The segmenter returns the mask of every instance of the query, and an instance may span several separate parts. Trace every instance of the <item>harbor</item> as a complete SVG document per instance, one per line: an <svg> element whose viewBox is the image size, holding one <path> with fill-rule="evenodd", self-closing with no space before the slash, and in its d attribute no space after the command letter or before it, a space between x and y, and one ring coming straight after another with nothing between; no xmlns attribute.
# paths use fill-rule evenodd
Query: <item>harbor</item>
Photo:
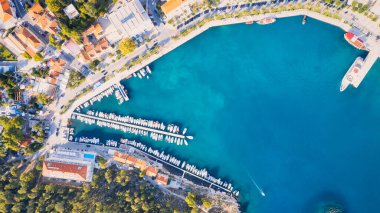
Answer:
<svg viewBox="0 0 380 213"><path fill-rule="evenodd" d="M108 113L88 111L87 114L84 114L76 112L73 113L71 119L74 119L90 125L96 125L100 127L106 127L121 131L125 133L129 133L142 136L149 136L152 140L159 141L163 141L174 144L179 145L188 145L188 140L192 140L193 136L189 135L185 135L187 128L183 128L181 135L179 126L172 124L165 125L161 122L143 119L139 118L137 119L130 116L122 116L116 115L112 113ZM72 134L70 134L68 140L73 141Z"/></svg>

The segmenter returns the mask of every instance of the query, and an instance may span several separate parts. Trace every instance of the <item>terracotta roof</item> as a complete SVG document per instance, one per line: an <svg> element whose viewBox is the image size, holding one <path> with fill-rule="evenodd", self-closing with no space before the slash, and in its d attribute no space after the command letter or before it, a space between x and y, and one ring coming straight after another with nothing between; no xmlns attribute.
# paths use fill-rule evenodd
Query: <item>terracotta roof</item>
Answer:
<svg viewBox="0 0 380 213"><path fill-rule="evenodd" d="M137 159L136 163L135 164L136 167L142 169L140 170L145 170L146 168L146 162L143 160Z"/></svg>
<svg viewBox="0 0 380 213"><path fill-rule="evenodd" d="M128 155L124 153L118 152L116 151L113 157L114 160L124 163L126 163L126 162Z"/></svg>
<svg viewBox="0 0 380 213"><path fill-rule="evenodd" d="M50 60L50 70L55 72L60 73L62 72L63 68L66 64L66 62L64 60L60 59L57 60L52 58Z"/></svg>
<svg viewBox="0 0 380 213"><path fill-rule="evenodd" d="M28 14L34 19L38 18L40 15L40 14L44 12L44 9L38 2L36 3L28 10Z"/></svg>
<svg viewBox="0 0 380 213"><path fill-rule="evenodd" d="M56 84L57 80L56 78L50 77L48 81L50 84Z"/></svg>
<svg viewBox="0 0 380 213"><path fill-rule="evenodd" d="M7 0L0 0L0 16L1 20L5 23L9 21L9 20L13 18L13 14L9 4L9 1Z"/></svg>
<svg viewBox="0 0 380 213"><path fill-rule="evenodd" d="M50 16L47 12L44 12L36 21L37 25L42 29L52 34L55 34L58 30L58 26L57 22L56 22L54 17Z"/></svg>
<svg viewBox="0 0 380 213"><path fill-rule="evenodd" d="M131 156L128 156L127 159L126 163L131 164L135 164L137 160L137 159Z"/></svg>
<svg viewBox="0 0 380 213"><path fill-rule="evenodd" d="M30 138L25 140L21 142L20 141L20 146L26 148L24 147L28 147L32 142L32 139Z"/></svg>
<svg viewBox="0 0 380 213"><path fill-rule="evenodd" d="M19 39L24 43L27 45L31 45L35 48L38 48L41 44L41 42L32 34L30 30L25 27L22 27L16 34Z"/></svg>
<svg viewBox="0 0 380 213"><path fill-rule="evenodd" d="M85 165L80 165L65 163L52 162L44 161L44 168L42 168L48 170L46 171L51 171L55 172L62 173L62 178L64 178L64 175L69 173L78 175L82 178L80 179L86 180L87 176L87 166Z"/></svg>
<svg viewBox="0 0 380 213"><path fill-rule="evenodd" d="M167 185L168 181L168 177L166 175L158 174L155 180L158 184L165 185Z"/></svg>
<svg viewBox="0 0 380 213"><path fill-rule="evenodd" d="M99 38L102 34L103 33L103 29L99 23L98 23L94 25L92 25L82 33L82 36L85 37L89 35L94 34L97 39L99 39Z"/></svg>
<svg viewBox="0 0 380 213"><path fill-rule="evenodd" d="M151 177L155 177L157 175L158 171L158 169L153 167L148 167L146 171L146 175Z"/></svg>
<svg viewBox="0 0 380 213"><path fill-rule="evenodd" d="M174 10L181 6L186 0L168 0L168 1L164 3L161 7L162 11L167 15Z"/></svg>

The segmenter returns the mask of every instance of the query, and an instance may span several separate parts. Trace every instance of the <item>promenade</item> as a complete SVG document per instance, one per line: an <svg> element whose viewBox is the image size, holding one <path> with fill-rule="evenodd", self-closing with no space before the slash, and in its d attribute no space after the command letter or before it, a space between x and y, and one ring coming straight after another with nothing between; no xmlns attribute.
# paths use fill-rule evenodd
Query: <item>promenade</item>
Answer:
<svg viewBox="0 0 380 213"><path fill-rule="evenodd" d="M243 23L250 21L257 21L264 18L269 17L283 18L287 17L300 16L306 15L307 16L321 21L338 27L347 32L353 27L339 20L322 15L322 14L303 9L298 9L300 10L288 11L248 16L241 17L237 18L228 18L221 20L213 20L207 23L191 32L186 36L182 37L177 40L171 39L166 45L162 46L157 54L153 55L130 69L115 74L115 76L107 81L97 88L82 97L74 102L68 109L65 113L60 116L63 121L63 125L66 126L67 119L68 119L77 107L90 99L94 96L115 84L118 84L121 80L148 65L161 57L207 30L212 27ZM376 41L368 40L369 48L375 58L380 56L380 49L379 45L376 45Z"/></svg>

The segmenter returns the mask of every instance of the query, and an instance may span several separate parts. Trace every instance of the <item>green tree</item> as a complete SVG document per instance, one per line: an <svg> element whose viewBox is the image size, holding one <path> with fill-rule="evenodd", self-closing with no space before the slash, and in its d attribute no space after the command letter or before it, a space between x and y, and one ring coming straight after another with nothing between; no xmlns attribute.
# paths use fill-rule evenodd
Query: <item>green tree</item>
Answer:
<svg viewBox="0 0 380 213"><path fill-rule="evenodd" d="M202 197L202 204L205 209L207 209L211 208L212 204L210 200L208 198L204 197L203 199Z"/></svg>
<svg viewBox="0 0 380 213"><path fill-rule="evenodd" d="M134 41L130 38L125 38L127 39L122 40L119 45L119 49L120 49L122 55L124 55L124 56L129 54L135 50L136 49L136 45Z"/></svg>
<svg viewBox="0 0 380 213"><path fill-rule="evenodd" d="M27 52L23 52L25 53L22 53L22 56L27 59L32 59L32 58Z"/></svg>
<svg viewBox="0 0 380 213"><path fill-rule="evenodd" d="M39 93L36 97L37 102L43 105L46 105L50 103L51 101L51 99L46 95L42 93Z"/></svg>
<svg viewBox="0 0 380 213"><path fill-rule="evenodd" d="M36 53L34 57L33 56L34 61L38 62L43 61L44 58L43 57L41 53Z"/></svg>
<svg viewBox="0 0 380 213"><path fill-rule="evenodd" d="M190 192L189 191L185 199L185 200L187 204L190 208L195 208L197 207L196 200L196 195L194 193Z"/></svg>

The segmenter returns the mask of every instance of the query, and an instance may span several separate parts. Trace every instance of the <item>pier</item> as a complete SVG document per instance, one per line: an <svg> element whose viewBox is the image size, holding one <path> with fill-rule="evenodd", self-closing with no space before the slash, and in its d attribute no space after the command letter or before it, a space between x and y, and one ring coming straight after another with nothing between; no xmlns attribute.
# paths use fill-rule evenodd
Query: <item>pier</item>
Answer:
<svg viewBox="0 0 380 213"><path fill-rule="evenodd" d="M116 88L118 88L124 100L124 101L128 101L129 99L125 91L124 90L123 86L119 83L121 82L119 82L115 84Z"/></svg>
<svg viewBox="0 0 380 213"><path fill-rule="evenodd" d="M98 117L84 114L75 112L73 112L72 115L79 116L80 116L98 121L102 121L119 125L137 129L140 130L151 132L159 134L173 137L183 139L187 138L186 137L186 136L179 134L169 132L161 130L148 127L127 123L121 122L103 118Z"/></svg>
<svg viewBox="0 0 380 213"><path fill-rule="evenodd" d="M360 84L363 80L367 74L378 58L378 54L374 51L376 50L370 50L363 63L363 65L360 72L359 72L357 77L352 83L352 85L356 88L358 88Z"/></svg>

